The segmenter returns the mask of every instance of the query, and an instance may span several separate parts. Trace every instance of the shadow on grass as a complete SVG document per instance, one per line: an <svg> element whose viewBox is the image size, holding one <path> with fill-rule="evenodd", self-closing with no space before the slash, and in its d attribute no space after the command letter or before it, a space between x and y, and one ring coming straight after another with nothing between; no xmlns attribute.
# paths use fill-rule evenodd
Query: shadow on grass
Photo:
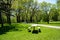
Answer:
<svg viewBox="0 0 60 40"><path fill-rule="evenodd" d="M18 31L18 29L14 27L10 26L3 26L5 27L0 27L0 35L5 34L7 34L5 33L10 31L10 30L14 31Z"/></svg>
<svg viewBox="0 0 60 40"><path fill-rule="evenodd" d="M40 31L36 30L34 30L33 29L32 34L36 34L41 33L41 29Z"/></svg>

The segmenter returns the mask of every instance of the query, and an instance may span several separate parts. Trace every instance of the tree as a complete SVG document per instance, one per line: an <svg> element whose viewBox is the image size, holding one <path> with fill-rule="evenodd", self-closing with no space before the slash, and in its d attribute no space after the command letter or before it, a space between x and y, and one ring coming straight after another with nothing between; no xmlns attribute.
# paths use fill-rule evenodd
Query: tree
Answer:
<svg viewBox="0 0 60 40"><path fill-rule="evenodd" d="M1 27L3 27L3 22L2 17L1 13L2 14L0 9L0 19Z"/></svg>
<svg viewBox="0 0 60 40"><path fill-rule="evenodd" d="M3 8L5 11L5 13L7 17L7 23L11 25L11 18L10 17L12 16L11 13L12 8L11 10L12 0L5 0L3 6L4 4Z"/></svg>
<svg viewBox="0 0 60 40"><path fill-rule="evenodd" d="M50 11L50 19L54 21L58 21L58 17L59 15L58 10L56 4L53 4Z"/></svg>
<svg viewBox="0 0 60 40"><path fill-rule="evenodd" d="M0 0L0 17L1 27L3 27L3 24L2 13L4 11L3 6L4 1L2 0Z"/></svg>
<svg viewBox="0 0 60 40"><path fill-rule="evenodd" d="M22 22L25 22L23 21L28 22L29 16L28 15L30 11L30 6L32 5L29 5L33 2L30 0L20 0L22 1L18 0L18 4L17 13L17 22L18 20L21 21L20 19L22 18ZM21 17L21 15L22 15L22 16ZM24 15L24 16L23 17L23 15ZM27 17L28 17L28 18L27 19Z"/></svg>
<svg viewBox="0 0 60 40"><path fill-rule="evenodd" d="M2 0L0 6L1 4L1 11L2 9L1 13L4 12L6 14L7 18L7 23L11 24L11 19L10 18L11 14L11 10L12 0Z"/></svg>
<svg viewBox="0 0 60 40"><path fill-rule="evenodd" d="M58 19L60 22L60 0L57 0L57 9L59 14Z"/></svg>
<svg viewBox="0 0 60 40"><path fill-rule="evenodd" d="M57 8L55 4L53 4L50 11L50 18L54 21L58 21L58 18L59 14Z"/></svg>
<svg viewBox="0 0 60 40"><path fill-rule="evenodd" d="M42 2L40 5L41 10L43 11L43 16L44 14L43 19L43 20L47 22L49 25L49 15L48 11L50 11L51 5L51 4L46 2Z"/></svg>

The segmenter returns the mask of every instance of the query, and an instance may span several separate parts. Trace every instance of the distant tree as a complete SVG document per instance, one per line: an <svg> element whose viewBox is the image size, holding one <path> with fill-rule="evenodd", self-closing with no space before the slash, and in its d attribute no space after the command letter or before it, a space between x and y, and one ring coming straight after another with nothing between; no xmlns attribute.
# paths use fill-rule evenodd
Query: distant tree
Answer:
<svg viewBox="0 0 60 40"><path fill-rule="evenodd" d="M57 6L60 10L60 0L57 0Z"/></svg>
<svg viewBox="0 0 60 40"><path fill-rule="evenodd" d="M58 21L58 17L59 15L58 10L56 6L56 5L53 4L50 11L50 16L53 21Z"/></svg>
<svg viewBox="0 0 60 40"><path fill-rule="evenodd" d="M48 11L50 11L51 5L51 4L46 2L42 2L40 5L41 10L43 11L43 16L44 14L43 19L43 20L47 22L49 25L49 15Z"/></svg>
<svg viewBox="0 0 60 40"><path fill-rule="evenodd" d="M59 14L58 19L59 21L60 19L60 0L57 0L57 9Z"/></svg>

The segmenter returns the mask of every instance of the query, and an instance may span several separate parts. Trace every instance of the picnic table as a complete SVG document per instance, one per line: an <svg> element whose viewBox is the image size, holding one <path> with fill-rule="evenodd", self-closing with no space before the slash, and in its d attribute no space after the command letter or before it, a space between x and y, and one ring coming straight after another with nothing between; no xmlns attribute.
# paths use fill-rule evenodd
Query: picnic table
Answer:
<svg viewBox="0 0 60 40"><path fill-rule="evenodd" d="M40 28L38 24L35 24L31 25L29 28L28 26L28 31L31 32L31 31L35 33L38 32L36 33L41 32ZM38 30L35 29L36 27L37 29Z"/></svg>

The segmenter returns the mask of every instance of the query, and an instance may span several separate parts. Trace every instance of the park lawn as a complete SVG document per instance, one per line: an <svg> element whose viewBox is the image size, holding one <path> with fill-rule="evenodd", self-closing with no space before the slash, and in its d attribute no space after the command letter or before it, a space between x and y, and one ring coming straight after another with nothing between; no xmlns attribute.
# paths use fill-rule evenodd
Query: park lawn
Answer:
<svg viewBox="0 0 60 40"><path fill-rule="evenodd" d="M0 40L60 40L60 29L56 29L50 28L41 27L41 32L37 34L32 34L32 32L28 32L27 27L31 26L28 24L20 24L22 23L15 25L19 30L15 31L10 31L5 34L0 35ZM18 26L19 26L19 27L18 28Z"/></svg>
<svg viewBox="0 0 60 40"><path fill-rule="evenodd" d="M56 26L60 26L60 23L51 23L49 24L48 25Z"/></svg>
<svg viewBox="0 0 60 40"><path fill-rule="evenodd" d="M49 22L49 24L46 22L38 22L38 24L43 24L55 26L60 26L60 21L55 21L57 22L53 21L55 22Z"/></svg>
<svg viewBox="0 0 60 40"><path fill-rule="evenodd" d="M57 22L53 21L55 22L50 22L49 25L58 26L60 26L60 21L55 21Z"/></svg>

